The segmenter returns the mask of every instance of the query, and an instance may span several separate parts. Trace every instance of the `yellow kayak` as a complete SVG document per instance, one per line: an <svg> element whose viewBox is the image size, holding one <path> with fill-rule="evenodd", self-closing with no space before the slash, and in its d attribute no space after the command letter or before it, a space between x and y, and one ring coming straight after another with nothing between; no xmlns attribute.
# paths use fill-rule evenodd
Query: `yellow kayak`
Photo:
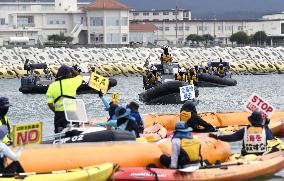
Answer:
<svg viewBox="0 0 284 181"><path fill-rule="evenodd" d="M108 180L111 176L113 172L114 164L110 163L106 163L106 164L97 165L88 167L85 167L81 169L66 170L60 171L55 171L51 173L24 173L28 175L24 176L20 176L20 180L19 178L1 178L0 180L3 181L17 181L21 180L28 181L53 181L51 180L57 181L55 180L62 181L91 181L89 180L103 181Z"/></svg>

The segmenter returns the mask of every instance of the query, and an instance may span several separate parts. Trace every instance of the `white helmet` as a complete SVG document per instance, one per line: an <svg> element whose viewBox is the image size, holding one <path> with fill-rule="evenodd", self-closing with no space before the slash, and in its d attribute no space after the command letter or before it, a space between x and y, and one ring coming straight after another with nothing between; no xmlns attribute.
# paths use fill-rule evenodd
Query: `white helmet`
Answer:
<svg viewBox="0 0 284 181"><path fill-rule="evenodd" d="M183 67L179 69L179 72L184 73L186 72L186 69Z"/></svg>
<svg viewBox="0 0 284 181"><path fill-rule="evenodd" d="M169 49L169 46L167 45L163 45L162 47L163 51L165 49Z"/></svg>
<svg viewBox="0 0 284 181"><path fill-rule="evenodd" d="M150 70L153 71L157 71L157 70L156 66L152 66Z"/></svg>

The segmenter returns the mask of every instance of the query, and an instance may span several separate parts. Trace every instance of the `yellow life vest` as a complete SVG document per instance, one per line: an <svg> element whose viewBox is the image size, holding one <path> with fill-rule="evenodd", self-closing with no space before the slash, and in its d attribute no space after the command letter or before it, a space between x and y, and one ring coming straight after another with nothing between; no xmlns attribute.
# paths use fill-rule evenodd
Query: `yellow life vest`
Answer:
<svg viewBox="0 0 284 181"><path fill-rule="evenodd" d="M172 62L172 58L170 53L167 54L167 55L164 53L163 52L161 59L162 57L162 63L171 63Z"/></svg>
<svg viewBox="0 0 284 181"><path fill-rule="evenodd" d="M158 80L158 78L157 73L155 76L153 73L151 77L148 81L149 84L155 84Z"/></svg>
<svg viewBox="0 0 284 181"><path fill-rule="evenodd" d="M266 137L266 133L264 128L260 127L256 127L250 126L252 127L245 128L245 131L243 141L244 143L243 148L245 152L251 154L264 153L266 150L267 142Z"/></svg>
<svg viewBox="0 0 284 181"><path fill-rule="evenodd" d="M201 146L201 144L198 138L186 139L188 138L182 138L181 141L181 147L187 154L191 162L195 162L200 160L201 158L200 152Z"/></svg>
<svg viewBox="0 0 284 181"><path fill-rule="evenodd" d="M198 79L196 75L191 76L189 73L188 77L188 81L190 84L191 80L194 82L198 82Z"/></svg>
<svg viewBox="0 0 284 181"><path fill-rule="evenodd" d="M187 80L186 79L186 77L184 73L181 77L179 73L177 73L176 76L176 80L183 81Z"/></svg>
<svg viewBox="0 0 284 181"><path fill-rule="evenodd" d="M217 70L220 75L224 75L225 73L225 69L223 68L224 69L218 68L218 70Z"/></svg>
<svg viewBox="0 0 284 181"><path fill-rule="evenodd" d="M192 115L191 116L191 112L183 111L180 113L180 121L186 122L190 119Z"/></svg>
<svg viewBox="0 0 284 181"><path fill-rule="evenodd" d="M12 131L10 125L7 115L5 115L4 118L4 120L0 119L1 120L0 122L0 126L3 125L3 122L5 126L6 125L8 129L8 132L3 139L2 142L7 144L10 143L12 135Z"/></svg>

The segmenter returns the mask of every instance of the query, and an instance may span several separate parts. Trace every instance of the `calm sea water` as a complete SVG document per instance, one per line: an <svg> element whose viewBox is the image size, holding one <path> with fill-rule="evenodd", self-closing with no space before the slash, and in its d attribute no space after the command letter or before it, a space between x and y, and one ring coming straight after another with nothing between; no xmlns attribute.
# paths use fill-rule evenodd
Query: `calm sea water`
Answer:
<svg viewBox="0 0 284 181"><path fill-rule="evenodd" d="M258 94L274 106L275 109L279 111L284 111L284 75L279 74L275 75L261 75L255 76L251 75L233 76L238 81L238 85L233 87L215 88L199 88L200 94L198 98L200 102L196 109L200 112L222 112L243 111L245 110L243 105L248 99L253 92ZM9 98L12 105L9 114L11 124L16 124L35 121L42 121L44 126L44 135L49 134L53 132L53 113L48 109L45 96L38 94L23 94L18 91L20 84L20 79L14 79L12 80L0 80L0 96L5 96ZM117 91L120 93L120 104L125 105L131 101L136 101L140 103L140 112L144 114L153 113L177 113L182 105L146 105L138 101L138 94L143 92L142 83L142 77L115 77L118 82L117 86L110 90L110 92ZM98 97L98 95L92 95L79 95L78 97L84 100L89 118L107 116L107 114L104 110L102 102ZM284 176L284 171L283 171L269 177L261 178L263 180L283 180ZM234 152L240 151L240 143L234 143L232 146ZM106 95L107 99L111 99L111 95Z"/></svg>

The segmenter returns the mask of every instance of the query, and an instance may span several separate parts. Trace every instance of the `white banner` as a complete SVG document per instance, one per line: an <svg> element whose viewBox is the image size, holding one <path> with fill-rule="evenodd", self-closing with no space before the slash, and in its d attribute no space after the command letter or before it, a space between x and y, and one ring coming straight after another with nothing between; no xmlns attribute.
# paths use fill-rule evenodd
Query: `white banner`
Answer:
<svg viewBox="0 0 284 181"><path fill-rule="evenodd" d="M191 100L191 99L195 98L195 96L194 85L188 85L186 86L180 87L180 93L181 101Z"/></svg>
<svg viewBox="0 0 284 181"><path fill-rule="evenodd" d="M270 104L258 95L254 93L253 93L249 100L247 101L245 105L244 105L247 110L251 112L258 111L262 113L263 117L267 117L270 118L272 113L275 111L275 110L271 104Z"/></svg>

